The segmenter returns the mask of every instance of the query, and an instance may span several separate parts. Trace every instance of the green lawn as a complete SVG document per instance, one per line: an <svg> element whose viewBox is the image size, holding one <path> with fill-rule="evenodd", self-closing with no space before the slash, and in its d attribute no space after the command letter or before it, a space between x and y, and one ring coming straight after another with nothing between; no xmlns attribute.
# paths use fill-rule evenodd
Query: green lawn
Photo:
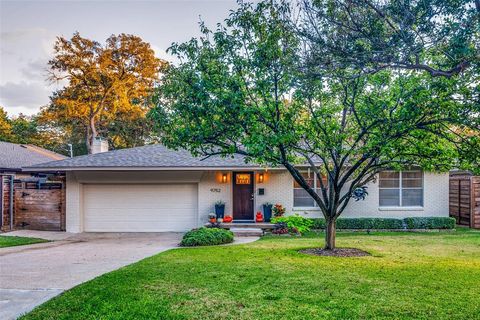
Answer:
<svg viewBox="0 0 480 320"><path fill-rule="evenodd" d="M338 234L337 246L362 248L374 256L353 258L319 257L300 254L297 250L321 245L323 241L317 236L298 238L268 237L249 245L193 248L172 250L105 275L70 290L36 309L23 319L480 319L480 232L460 231L456 232L414 234L410 233Z"/></svg>
<svg viewBox="0 0 480 320"><path fill-rule="evenodd" d="M0 236L0 248L5 247L25 245L38 243L47 242L49 241L47 240L36 238L22 237L12 236Z"/></svg>

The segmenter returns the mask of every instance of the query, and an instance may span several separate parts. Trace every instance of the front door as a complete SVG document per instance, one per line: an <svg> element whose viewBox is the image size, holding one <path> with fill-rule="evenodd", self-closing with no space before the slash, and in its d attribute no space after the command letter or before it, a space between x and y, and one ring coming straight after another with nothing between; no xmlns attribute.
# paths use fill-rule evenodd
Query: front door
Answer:
<svg viewBox="0 0 480 320"><path fill-rule="evenodd" d="M238 221L239 220L254 220L254 192L253 179L254 177L253 172L234 172L232 181L233 183L233 218Z"/></svg>

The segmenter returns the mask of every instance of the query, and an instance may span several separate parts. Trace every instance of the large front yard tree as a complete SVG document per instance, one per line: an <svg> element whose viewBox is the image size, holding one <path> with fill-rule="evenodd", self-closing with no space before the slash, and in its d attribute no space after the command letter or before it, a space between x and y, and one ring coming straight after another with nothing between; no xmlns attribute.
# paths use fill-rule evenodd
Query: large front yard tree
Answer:
<svg viewBox="0 0 480 320"><path fill-rule="evenodd" d="M428 74L411 71L394 71L386 70L373 74L354 77L314 78L306 77L301 66L303 46L289 19L291 14L287 5L277 4L267 1L257 5L243 4L214 32L202 26L203 36L185 43L173 45L170 50L179 60L178 66L169 66L159 90L159 106L155 113L161 128L163 143L172 148L186 148L194 154L208 157L213 155L230 156L236 154L244 155L250 161L269 166L286 168L293 178L316 202L327 222L325 249L335 249L335 222L352 199L353 192L374 179L378 172L384 169L417 166L430 170L447 170L454 164L461 149L468 146L462 130L479 124L472 111L479 106L462 98L471 94L459 78L433 78ZM315 190L306 180L300 169L302 164L317 176L320 186Z"/></svg>

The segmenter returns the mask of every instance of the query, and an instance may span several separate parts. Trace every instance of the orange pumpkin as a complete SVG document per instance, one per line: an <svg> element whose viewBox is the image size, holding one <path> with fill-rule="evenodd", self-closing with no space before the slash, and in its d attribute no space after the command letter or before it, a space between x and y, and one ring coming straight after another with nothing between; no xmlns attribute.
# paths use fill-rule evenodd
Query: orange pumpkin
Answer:
<svg viewBox="0 0 480 320"><path fill-rule="evenodd" d="M210 223L216 223L216 218L211 218L209 219Z"/></svg>
<svg viewBox="0 0 480 320"><path fill-rule="evenodd" d="M261 212L257 212L256 217L256 222L263 222L263 216Z"/></svg>
<svg viewBox="0 0 480 320"><path fill-rule="evenodd" d="M223 222L227 223L231 223L233 220L232 216L227 215L227 216L224 217Z"/></svg>

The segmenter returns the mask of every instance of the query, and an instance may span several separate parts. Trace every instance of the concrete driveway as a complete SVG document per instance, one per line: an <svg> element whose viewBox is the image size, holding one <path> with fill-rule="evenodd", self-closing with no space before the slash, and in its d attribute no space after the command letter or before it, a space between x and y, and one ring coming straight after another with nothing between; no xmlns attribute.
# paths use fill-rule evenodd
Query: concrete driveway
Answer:
<svg viewBox="0 0 480 320"><path fill-rule="evenodd" d="M45 232L16 231L8 234L12 235L37 237L55 240L54 242L24 246L0 248L0 319L14 319L55 296L66 290L100 275L130 264L163 251L176 247L180 241L182 233L91 233L74 235L66 233L55 232L51 233Z"/></svg>

